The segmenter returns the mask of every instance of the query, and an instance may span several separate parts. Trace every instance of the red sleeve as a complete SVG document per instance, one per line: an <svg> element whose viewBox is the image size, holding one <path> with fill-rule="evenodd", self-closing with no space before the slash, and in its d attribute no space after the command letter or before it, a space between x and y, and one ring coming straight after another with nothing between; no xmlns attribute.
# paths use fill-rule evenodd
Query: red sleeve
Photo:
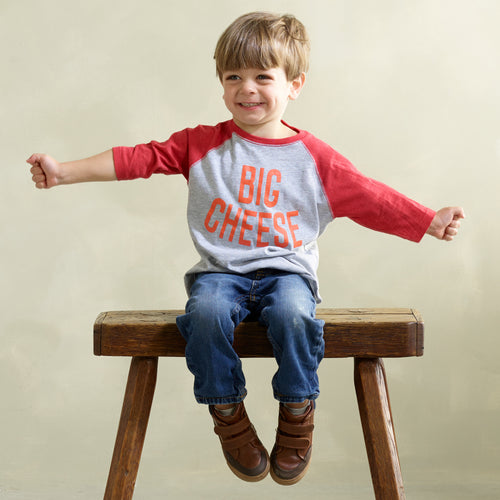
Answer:
<svg viewBox="0 0 500 500"><path fill-rule="evenodd" d="M192 165L200 160L212 149L218 147L231 137L232 130L230 120L213 126L200 125L194 128L188 128L175 133L167 140L163 142L153 141L147 144L143 144L132 147L113 147L113 153L116 175L119 180L129 180L139 178L148 178L153 174L159 173L168 175L175 174L182 174L189 181L189 170Z"/></svg>
<svg viewBox="0 0 500 500"><path fill-rule="evenodd" d="M149 178L152 174L161 173L168 175L173 174L182 174L188 179L189 166L187 160L187 130L174 133L166 142L161 142L153 141L147 144L141 144L134 147L117 147L113 148L113 154L115 169L118 180L129 180L139 178Z"/></svg>
<svg viewBox="0 0 500 500"><path fill-rule="evenodd" d="M325 144L318 141L314 147L312 153L315 158L319 175L331 208L333 217L347 217L359 224L370 229L398 236L416 242L420 241L425 234L435 214L434 210L429 209L386 185L363 175L345 158Z"/></svg>

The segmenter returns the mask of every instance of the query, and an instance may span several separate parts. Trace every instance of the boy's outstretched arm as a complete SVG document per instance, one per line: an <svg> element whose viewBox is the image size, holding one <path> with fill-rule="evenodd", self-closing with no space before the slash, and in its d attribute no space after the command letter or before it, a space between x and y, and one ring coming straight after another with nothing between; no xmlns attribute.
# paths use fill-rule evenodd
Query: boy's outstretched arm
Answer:
<svg viewBox="0 0 500 500"><path fill-rule="evenodd" d="M108 181L117 179L115 172L112 149L86 159L69 162L61 163L48 155L44 154L33 154L27 161L31 166L32 179L38 189L47 189L58 185L97 181Z"/></svg>
<svg viewBox="0 0 500 500"><path fill-rule="evenodd" d="M460 219L464 218L465 216L463 208L459 207L446 207L437 211L435 216L430 225L426 233L441 240L450 241L456 236L460 227Z"/></svg>

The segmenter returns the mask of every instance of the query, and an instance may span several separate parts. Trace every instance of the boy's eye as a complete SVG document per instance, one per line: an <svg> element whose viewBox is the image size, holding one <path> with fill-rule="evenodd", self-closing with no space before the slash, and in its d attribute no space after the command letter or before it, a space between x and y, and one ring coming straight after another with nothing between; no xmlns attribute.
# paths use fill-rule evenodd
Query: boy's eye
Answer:
<svg viewBox="0 0 500 500"><path fill-rule="evenodd" d="M239 76L237 75L228 75L226 78L226 80L238 80L239 78Z"/></svg>
<svg viewBox="0 0 500 500"><path fill-rule="evenodd" d="M262 80L271 79L271 76L266 74L261 74L259 75L258 75L257 79Z"/></svg>

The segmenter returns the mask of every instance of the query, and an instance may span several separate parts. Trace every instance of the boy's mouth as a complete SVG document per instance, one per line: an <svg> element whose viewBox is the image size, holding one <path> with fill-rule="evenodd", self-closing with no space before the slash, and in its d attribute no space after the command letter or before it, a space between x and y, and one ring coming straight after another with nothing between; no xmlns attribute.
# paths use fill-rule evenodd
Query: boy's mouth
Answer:
<svg viewBox="0 0 500 500"><path fill-rule="evenodd" d="M255 107L264 104L261 102L242 102L238 104L241 106L247 108Z"/></svg>

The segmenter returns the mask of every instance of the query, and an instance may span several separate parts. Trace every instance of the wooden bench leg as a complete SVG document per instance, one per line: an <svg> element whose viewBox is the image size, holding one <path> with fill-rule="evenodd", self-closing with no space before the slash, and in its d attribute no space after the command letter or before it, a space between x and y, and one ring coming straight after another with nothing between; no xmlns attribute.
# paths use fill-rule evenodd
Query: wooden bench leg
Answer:
<svg viewBox="0 0 500 500"><path fill-rule="evenodd" d="M108 479L104 496L104 500L128 500L132 499L136 479L155 388L157 372L158 357L133 357L131 362L121 415Z"/></svg>
<svg viewBox="0 0 500 500"><path fill-rule="evenodd" d="M377 500L404 500L405 496L392 417L383 360L379 358L355 358L354 377L359 409L375 495Z"/></svg>

